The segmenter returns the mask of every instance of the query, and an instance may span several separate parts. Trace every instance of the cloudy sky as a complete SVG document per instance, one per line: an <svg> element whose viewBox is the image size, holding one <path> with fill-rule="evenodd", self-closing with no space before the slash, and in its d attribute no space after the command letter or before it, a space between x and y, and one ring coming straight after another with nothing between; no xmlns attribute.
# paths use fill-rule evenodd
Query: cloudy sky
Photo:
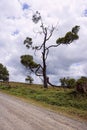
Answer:
<svg viewBox="0 0 87 130"><path fill-rule="evenodd" d="M72 30L70 29L76 25L80 26L79 36L79 40L67 46L62 45L56 48L52 49L51 50L48 57L47 62L47 74L49 75L51 82L55 83L56 84L58 83L58 79L62 77L72 77L77 78L81 76L87 76L87 0L0 0L0 63L1 63L6 66L9 71L10 75L10 81L17 81L24 82L27 74L27 72L20 62L20 56L24 54L33 54L31 50L27 50L27 49L23 44L24 39L28 36L32 37L33 38L35 43L39 43L40 45L40 41L42 37L41 35L37 35L37 33L39 29L39 23L35 25L32 21L32 14L36 11L38 10L40 12L43 19L44 24L48 26L56 25L57 23L57 29L53 34L48 44L56 44L56 39L59 37L63 37L66 32ZM41 59L40 52L36 54L37 58L38 63ZM36 83L40 83L40 79L34 76L33 77Z"/></svg>

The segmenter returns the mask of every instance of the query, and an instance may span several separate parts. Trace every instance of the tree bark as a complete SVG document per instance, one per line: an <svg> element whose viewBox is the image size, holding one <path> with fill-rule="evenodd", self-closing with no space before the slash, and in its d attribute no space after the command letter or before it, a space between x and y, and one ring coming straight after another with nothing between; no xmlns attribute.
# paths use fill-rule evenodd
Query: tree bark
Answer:
<svg viewBox="0 0 87 130"><path fill-rule="evenodd" d="M47 81L46 68L46 64L45 57L45 53L43 53L43 82L44 88L48 88Z"/></svg>
<svg viewBox="0 0 87 130"><path fill-rule="evenodd" d="M45 43L46 45L47 32L47 30L45 28L44 32L45 30L44 34L45 38L44 36L43 49L42 55L43 59L43 81L44 85L43 83L44 87L44 88L48 88L47 81L46 66L46 48L45 50L46 46Z"/></svg>

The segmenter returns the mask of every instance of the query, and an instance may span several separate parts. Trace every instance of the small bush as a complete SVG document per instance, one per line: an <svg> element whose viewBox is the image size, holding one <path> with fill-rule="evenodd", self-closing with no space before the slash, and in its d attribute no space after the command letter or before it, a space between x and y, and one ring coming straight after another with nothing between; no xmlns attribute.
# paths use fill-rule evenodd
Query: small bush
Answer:
<svg viewBox="0 0 87 130"><path fill-rule="evenodd" d="M87 93L87 77L81 77L81 78L77 80L76 85L76 90L81 93Z"/></svg>

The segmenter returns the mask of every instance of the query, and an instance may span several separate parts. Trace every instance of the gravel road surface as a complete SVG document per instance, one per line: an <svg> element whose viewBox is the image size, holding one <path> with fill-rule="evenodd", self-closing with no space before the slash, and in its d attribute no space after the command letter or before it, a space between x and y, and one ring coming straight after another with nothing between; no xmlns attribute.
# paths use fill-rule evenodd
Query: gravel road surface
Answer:
<svg viewBox="0 0 87 130"><path fill-rule="evenodd" d="M0 130L87 130L87 126L86 122L82 122L68 118L64 116L62 116L51 111L47 110L43 108L38 107L31 104L29 104L17 98L10 96L9 96L6 94L0 93Z"/></svg>

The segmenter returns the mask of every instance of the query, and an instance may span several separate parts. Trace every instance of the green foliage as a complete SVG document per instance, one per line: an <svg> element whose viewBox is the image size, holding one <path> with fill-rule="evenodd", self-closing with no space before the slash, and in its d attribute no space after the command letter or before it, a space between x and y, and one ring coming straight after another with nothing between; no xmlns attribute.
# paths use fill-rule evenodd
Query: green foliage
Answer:
<svg viewBox="0 0 87 130"><path fill-rule="evenodd" d="M67 87L70 88L75 88L76 83L75 79L71 78L67 78L66 81Z"/></svg>
<svg viewBox="0 0 87 130"><path fill-rule="evenodd" d="M71 78L64 78L66 77L60 79L61 86L69 88L75 88L76 83L75 79Z"/></svg>
<svg viewBox="0 0 87 130"><path fill-rule="evenodd" d="M77 84L78 83L81 85L86 84L87 80L87 77L83 77L83 76L77 80Z"/></svg>
<svg viewBox="0 0 87 130"><path fill-rule="evenodd" d="M87 77L82 77L78 79L76 83L76 90L79 92L83 93L87 93Z"/></svg>
<svg viewBox="0 0 87 130"><path fill-rule="evenodd" d="M30 68L31 70L38 67L38 64L33 61L33 56L29 55L24 55L22 56L21 57L21 62L26 68Z"/></svg>
<svg viewBox="0 0 87 130"><path fill-rule="evenodd" d="M76 24L76 26L72 28L72 33L77 34L79 32L80 26L77 26Z"/></svg>
<svg viewBox="0 0 87 130"><path fill-rule="evenodd" d="M60 79L61 86L67 88L67 87L70 88L76 88L77 91L81 93L87 93L87 77L82 77L77 80L76 80L72 78L64 78L66 77Z"/></svg>
<svg viewBox="0 0 87 130"><path fill-rule="evenodd" d="M41 16L39 12L37 10L35 14L33 14L32 19L32 20L35 24L39 22L41 20Z"/></svg>
<svg viewBox="0 0 87 130"><path fill-rule="evenodd" d="M31 76L27 76L25 80L25 81L30 83L31 85L33 82L33 78Z"/></svg>
<svg viewBox="0 0 87 130"><path fill-rule="evenodd" d="M24 40L24 43L28 49L31 47L32 47L32 38L28 37Z"/></svg>
<svg viewBox="0 0 87 130"><path fill-rule="evenodd" d="M66 85L66 78L64 77L65 78L60 78L60 80L61 86L65 87Z"/></svg>
<svg viewBox="0 0 87 130"><path fill-rule="evenodd" d="M9 73L6 67L4 67L0 62L0 80L4 81L8 81L9 79Z"/></svg>
<svg viewBox="0 0 87 130"><path fill-rule="evenodd" d="M69 44L73 42L73 41L78 39L79 38L78 34L77 34L80 28L80 27L76 25L76 26L72 28L72 31L66 33L64 37L58 38L56 42L58 44Z"/></svg>

